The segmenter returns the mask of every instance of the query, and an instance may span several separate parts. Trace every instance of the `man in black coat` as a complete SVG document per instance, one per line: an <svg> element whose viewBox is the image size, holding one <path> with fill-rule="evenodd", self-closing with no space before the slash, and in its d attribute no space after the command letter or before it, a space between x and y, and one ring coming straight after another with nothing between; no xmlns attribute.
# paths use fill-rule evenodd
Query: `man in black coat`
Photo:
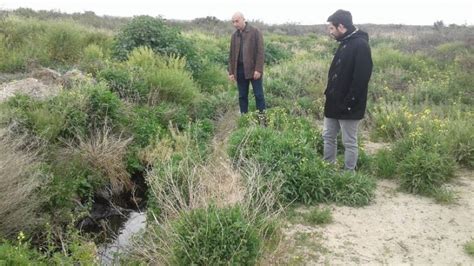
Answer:
<svg viewBox="0 0 474 266"><path fill-rule="evenodd" d="M348 11L342 10L338 10L328 18L328 29L331 36L340 43L329 69L327 86L325 92L326 99L324 111L324 126L323 130L324 148L324 159L332 163L336 162L337 147L336 138L339 131L342 131L342 138L345 150L345 169L354 171L357 163L358 153L357 135L359 122L364 116L366 108L368 83L371 76L373 66L370 47L368 43L368 34L355 27L352 22L352 14Z"/></svg>

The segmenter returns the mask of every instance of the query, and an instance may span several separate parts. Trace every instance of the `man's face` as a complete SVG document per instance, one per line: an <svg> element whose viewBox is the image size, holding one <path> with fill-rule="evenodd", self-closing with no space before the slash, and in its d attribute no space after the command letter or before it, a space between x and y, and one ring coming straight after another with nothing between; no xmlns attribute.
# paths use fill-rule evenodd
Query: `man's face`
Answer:
<svg viewBox="0 0 474 266"><path fill-rule="evenodd" d="M331 23L329 23L328 26L328 30L330 35L335 39L336 39L343 35L344 34L343 29L342 23L341 25L340 23L338 27L336 27Z"/></svg>
<svg viewBox="0 0 474 266"><path fill-rule="evenodd" d="M243 30L245 27L245 21L242 17L238 16L234 16L233 18L232 16L232 23L234 27L238 30Z"/></svg>

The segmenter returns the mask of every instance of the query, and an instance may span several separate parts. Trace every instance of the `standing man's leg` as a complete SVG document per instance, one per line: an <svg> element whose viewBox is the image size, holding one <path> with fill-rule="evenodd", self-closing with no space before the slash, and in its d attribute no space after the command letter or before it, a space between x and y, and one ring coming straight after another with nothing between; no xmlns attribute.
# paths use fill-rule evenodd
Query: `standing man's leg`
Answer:
<svg viewBox="0 0 474 266"><path fill-rule="evenodd" d="M331 163L335 163L336 161L337 147L337 135L340 129L339 120L335 119L324 117L324 123L322 137L323 137L324 145L323 159Z"/></svg>
<svg viewBox="0 0 474 266"><path fill-rule="evenodd" d="M344 156L345 160L345 170L349 170L353 171L356 167L358 158L358 143L357 141L358 127L360 120L340 120L339 119L342 133L342 138L345 150Z"/></svg>
<svg viewBox="0 0 474 266"><path fill-rule="evenodd" d="M253 80L251 81L252 83L253 92L255 97L256 103L256 108L260 111L258 112L263 113L266 108L264 96L263 87L263 77L259 78L261 79Z"/></svg>
<svg viewBox="0 0 474 266"><path fill-rule="evenodd" d="M239 100L240 114L244 114L248 112L248 101L249 85L250 83L248 79L245 79L243 65L239 65L237 69L237 83L239 94Z"/></svg>

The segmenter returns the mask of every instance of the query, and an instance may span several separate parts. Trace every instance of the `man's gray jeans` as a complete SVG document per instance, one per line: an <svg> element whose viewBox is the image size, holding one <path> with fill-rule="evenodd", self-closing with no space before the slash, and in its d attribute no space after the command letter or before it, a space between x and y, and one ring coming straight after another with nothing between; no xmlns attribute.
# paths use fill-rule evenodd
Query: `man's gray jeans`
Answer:
<svg viewBox="0 0 474 266"><path fill-rule="evenodd" d="M345 150L344 154L345 166L344 168L347 170L355 170L358 158L358 146L357 139L358 125L361 120L341 120L324 117L324 124L322 136L324 141L324 152L323 159L331 163L336 163L337 145L337 136L340 130L342 131L342 139Z"/></svg>

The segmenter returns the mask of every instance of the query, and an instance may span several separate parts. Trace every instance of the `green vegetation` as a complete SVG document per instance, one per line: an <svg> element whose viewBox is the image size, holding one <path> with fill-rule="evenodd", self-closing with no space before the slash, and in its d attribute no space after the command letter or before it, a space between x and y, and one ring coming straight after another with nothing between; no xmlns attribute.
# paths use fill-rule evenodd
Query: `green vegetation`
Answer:
<svg viewBox="0 0 474 266"><path fill-rule="evenodd" d="M474 256L474 241L472 240L468 242L464 245L464 249L466 253L472 256Z"/></svg>
<svg viewBox="0 0 474 266"><path fill-rule="evenodd" d="M361 148L357 173L348 173L322 160L321 124L327 71L336 43L327 38L324 25L268 25L252 21L265 34L265 95L268 107L266 128L259 125L257 114L253 112L234 120L237 107L237 86L227 80L226 70L231 23L211 17L197 19L191 22L172 21L146 16L131 18L98 17L92 12L65 14L58 12L20 9L0 12L0 77L2 82L33 76L54 93L47 98L27 90L14 95L0 95L0 108L0 264L97 264L95 238L75 228L88 215L99 197L122 208L125 195L133 195L137 188L133 177L143 176L146 182L148 227L124 260L137 264L256 264L276 247L281 236L279 218L283 207L301 204L310 211L297 217L308 225L331 223L331 211L311 206L318 203L333 203L351 206L365 206L373 199L377 178L390 178L399 183L402 190L434 198L439 203L453 203L457 197L448 185L458 167L473 169L474 155L473 101L474 97L474 50L471 39L473 28L466 26L437 27L390 25L359 25L371 35L374 71L370 84L367 114L363 124L364 140L389 142L389 148L372 153ZM34 73L45 68L55 70L62 77L44 80ZM218 191L228 177L235 179L233 191ZM85 77L70 82L64 73L73 69ZM219 199L234 191L234 199L228 203ZM472 240L464 248L472 255ZM254 101L250 98L250 109L255 110ZM301 235L304 243L310 235Z"/></svg>

